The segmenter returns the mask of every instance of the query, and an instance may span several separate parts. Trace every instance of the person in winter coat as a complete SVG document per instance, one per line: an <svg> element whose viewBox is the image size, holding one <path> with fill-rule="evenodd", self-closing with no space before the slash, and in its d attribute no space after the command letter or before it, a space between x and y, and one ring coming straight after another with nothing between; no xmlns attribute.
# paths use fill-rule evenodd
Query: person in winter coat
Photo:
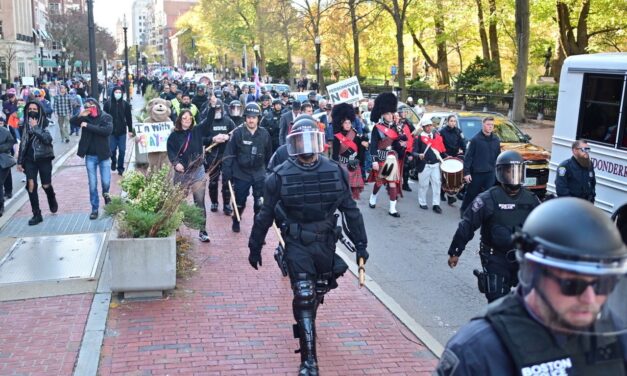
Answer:
<svg viewBox="0 0 627 376"><path fill-rule="evenodd" d="M98 101L92 98L86 98L84 104L84 110L70 119L70 123L81 128L81 137L79 141L77 153L79 157L84 158L88 177L91 211L89 218L92 220L98 219L99 199L97 185L97 170L100 170L102 193L105 205L109 204L111 200L109 194L111 176L110 171L111 162L110 158L109 139L113 128L111 116L101 110Z"/></svg>
<svg viewBox="0 0 627 376"><path fill-rule="evenodd" d="M0 114L0 218L4 212L4 205L5 193L11 194L11 192L5 192L6 180L11 178L11 167L16 163L14 158L12 157L13 145L17 142L9 130L5 125L5 120L4 115Z"/></svg>
<svg viewBox="0 0 627 376"><path fill-rule="evenodd" d="M104 106L104 111L112 117L112 124L113 128L112 133L109 137L109 143L111 158L111 171L117 170L119 176L123 175L125 169L124 165L126 148L126 142L127 136L132 138L134 134L133 129L131 109L131 105L123 99L123 93L121 88L117 87L113 89L113 94Z"/></svg>
<svg viewBox="0 0 627 376"><path fill-rule="evenodd" d="M26 185L33 216L28 222L29 225L36 225L43 221L39 204L39 199L37 190L38 175L43 189L46 194L49 207L51 213L56 213L58 209L58 205L54 190L51 184L52 172L52 161L55 157L52 142L52 135L47 131L48 124L48 120L39 101L31 101L26 104L26 107L23 136L20 144L17 163L17 171L25 173L27 181Z"/></svg>

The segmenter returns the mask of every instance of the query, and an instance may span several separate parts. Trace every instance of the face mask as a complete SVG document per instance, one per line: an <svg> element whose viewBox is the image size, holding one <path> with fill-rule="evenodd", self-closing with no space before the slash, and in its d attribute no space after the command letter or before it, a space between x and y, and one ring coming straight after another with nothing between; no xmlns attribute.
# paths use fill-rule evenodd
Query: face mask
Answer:
<svg viewBox="0 0 627 376"><path fill-rule="evenodd" d="M34 111L30 110L32 111L28 111L28 117L30 118L39 119L39 113L38 111Z"/></svg>
<svg viewBox="0 0 627 376"><path fill-rule="evenodd" d="M122 98L122 94L120 93L114 93L114 96L116 100L120 100Z"/></svg>
<svg viewBox="0 0 627 376"><path fill-rule="evenodd" d="M89 115L92 117L96 117L98 115L98 111L96 107L91 107L87 110L89 111Z"/></svg>

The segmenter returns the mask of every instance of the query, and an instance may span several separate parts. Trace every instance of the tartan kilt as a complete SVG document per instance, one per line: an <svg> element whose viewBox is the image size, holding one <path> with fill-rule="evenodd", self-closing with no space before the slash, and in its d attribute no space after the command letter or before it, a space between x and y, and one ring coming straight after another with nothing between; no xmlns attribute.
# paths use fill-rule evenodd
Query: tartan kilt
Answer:
<svg viewBox="0 0 627 376"><path fill-rule="evenodd" d="M355 169L351 171L349 168L348 172L348 176L349 186L352 188L360 188L364 187L364 182L361 171L361 167L358 165Z"/></svg>

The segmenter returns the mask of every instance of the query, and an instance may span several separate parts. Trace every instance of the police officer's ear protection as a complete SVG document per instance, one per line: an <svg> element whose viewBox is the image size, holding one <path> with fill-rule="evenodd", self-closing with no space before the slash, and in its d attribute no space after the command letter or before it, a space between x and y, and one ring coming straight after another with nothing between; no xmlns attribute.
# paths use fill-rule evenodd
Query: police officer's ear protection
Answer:
<svg viewBox="0 0 627 376"><path fill-rule="evenodd" d="M521 231L517 231L512 235L512 239L516 249L518 249L524 252L531 252L536 248L537 244L528 234Z"/></svg>

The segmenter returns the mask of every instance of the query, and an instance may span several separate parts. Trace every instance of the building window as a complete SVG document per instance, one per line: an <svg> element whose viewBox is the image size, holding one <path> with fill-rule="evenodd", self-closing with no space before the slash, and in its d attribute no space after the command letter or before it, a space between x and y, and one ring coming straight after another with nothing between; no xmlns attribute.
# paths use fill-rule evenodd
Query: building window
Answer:
<svg viewBox="0 0 627 376"><path fill-rule="evenodd" d="M3 26L3 22L1 19L0 21L0 39L4 38Z"/></svg>
<svg viewBox="0 0 627 376"><path fill-rule="evenodd" d="M585 74L584 80L578 128L578 138L583 138L592 141L607 144L612 146L616 145L620 118L620 110L621 100L624 89L624 75Z"/></svg>
<svg viewBox="0 0 627 376"><path fill-rule="evenodd" d="M25 63L23 62L19 62L18 65L18 72L20 77L24 77L26 75L25 70Z"/></svg>

